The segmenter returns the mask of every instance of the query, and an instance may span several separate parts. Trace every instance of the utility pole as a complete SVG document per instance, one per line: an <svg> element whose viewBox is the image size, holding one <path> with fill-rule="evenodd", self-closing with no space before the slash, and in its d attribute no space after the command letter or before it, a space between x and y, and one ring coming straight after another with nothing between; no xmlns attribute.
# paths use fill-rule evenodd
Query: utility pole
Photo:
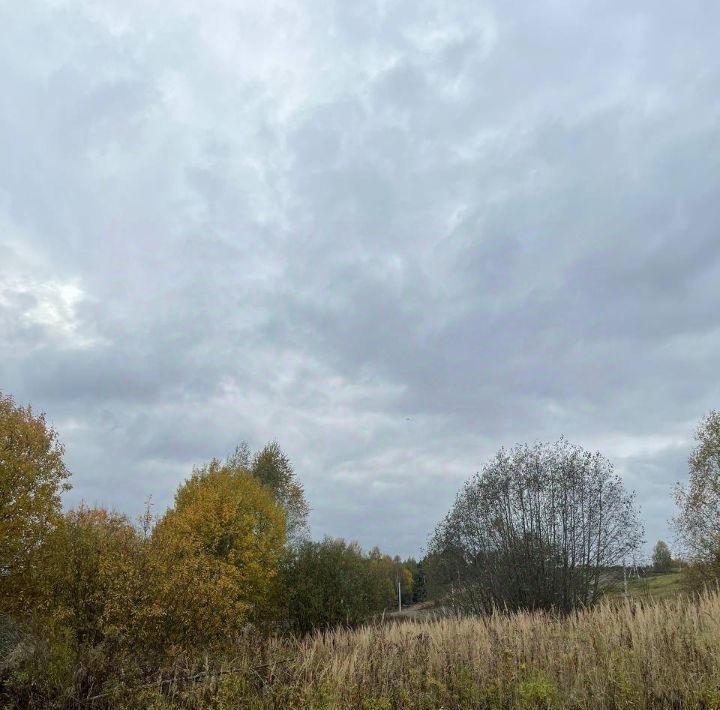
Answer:
<svg viewBox="0 0 720 710"><path fill-rule="evenodd" d="M628 598L628 587L627 572L626 567L624 562L623 566L624 588L624 593L626 598Z"/></svg>
<svg viewBox="0 0 720 710"><path fill-rule="evenodd" d="M401 586L401 581L400 576L398 576L397 583L398 605L398 612L402 612L402 607Z"/></svg>

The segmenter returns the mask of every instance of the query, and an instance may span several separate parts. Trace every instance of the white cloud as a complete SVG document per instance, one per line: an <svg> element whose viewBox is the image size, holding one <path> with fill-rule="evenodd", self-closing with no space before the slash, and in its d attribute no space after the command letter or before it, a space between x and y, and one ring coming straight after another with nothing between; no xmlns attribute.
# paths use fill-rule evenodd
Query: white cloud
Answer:
<svg viewBox="0 0 720 710"><path fill-rule="evenodd" d="M106 340L94 332L94 326L84 321L81 311L89 300L78 278L59 278L55 275L49 259L32 247L29 239L8 216L6 199L5 209L0 211L0 338L3 344L0 348L7 351L23 342L25 346L67 349L86 349L102 344Z"/></svg>
<svg viewBox="0 0 720 710"><path fill-rule="evenodd" d="M36 330L38 334L34 346L48 345L64 349L82 349L91 348L105 341L87 330L77 311L86 299L86 295L76 283L66 283L55 281L35 281L22 277L9 278L7 273L0 273L3 283L0 287L0 319L7 343L16 330Z"/></svg>

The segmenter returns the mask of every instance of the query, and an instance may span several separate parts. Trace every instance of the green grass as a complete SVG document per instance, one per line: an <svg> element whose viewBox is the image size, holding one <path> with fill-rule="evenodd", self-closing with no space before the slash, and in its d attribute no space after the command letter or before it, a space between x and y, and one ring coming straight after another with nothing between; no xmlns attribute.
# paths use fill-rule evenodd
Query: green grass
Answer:
<svg viewBox="0 0 720 710"><path fill-rule="evenodd" d="M639 578L635 577L628 579L628 593L630 598L640 600L656 600L667 599L681 594L685 591L683 587L682 572L678 571L673 571L668 573L652 574ZM620 580L612 584L608 591L608 596L612 598L622 597L624 593L624 582Z"/></svg>

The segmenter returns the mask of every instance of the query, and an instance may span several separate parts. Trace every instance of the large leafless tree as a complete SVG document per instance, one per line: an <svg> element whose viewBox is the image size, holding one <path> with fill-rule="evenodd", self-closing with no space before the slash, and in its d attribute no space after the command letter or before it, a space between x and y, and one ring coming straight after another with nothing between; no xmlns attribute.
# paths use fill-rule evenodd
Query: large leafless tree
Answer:
<svg viewBox="0 0 720 710"><path fill-rule="evenodd" d="M451 588L455 604L468 611L481 612L498 606L510 609L555 609L565 611L594 602L599 595L603 575L609 567L631 558L642 541L643 531L633 494L627 493L611 463L598 453L590 453L562 439L554 444L520 445L510 450L503 449L477 474L466 483L450 512L438 526L432 538L429 550L436 574Z"/></svg>

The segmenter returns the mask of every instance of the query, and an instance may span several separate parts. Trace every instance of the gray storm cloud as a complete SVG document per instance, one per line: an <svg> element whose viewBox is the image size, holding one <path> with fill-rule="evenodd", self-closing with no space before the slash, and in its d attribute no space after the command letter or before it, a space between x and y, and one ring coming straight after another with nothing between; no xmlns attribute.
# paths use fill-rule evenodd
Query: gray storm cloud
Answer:
<svg viewBox="0 0 720 710"><path fill-rule="evenodd" d="M288 452L308 490L314 535L340 535L404 554L417 553L459 487L501 445L564 436L606 454L640 496L649 540L667 536L674 481L683 478L695 422L718 401L717 362L720 355L720 202L720 54L715 46L720 7L711 2L406 2L350 3L327 0L291 2L30 1L0 5L0 155L0 388L48 413L66 444L75 487L70 500L106 503L135 514L150 493L162 508L193 464L229 453L243 438L255 446L276 438Z"/></svg>

